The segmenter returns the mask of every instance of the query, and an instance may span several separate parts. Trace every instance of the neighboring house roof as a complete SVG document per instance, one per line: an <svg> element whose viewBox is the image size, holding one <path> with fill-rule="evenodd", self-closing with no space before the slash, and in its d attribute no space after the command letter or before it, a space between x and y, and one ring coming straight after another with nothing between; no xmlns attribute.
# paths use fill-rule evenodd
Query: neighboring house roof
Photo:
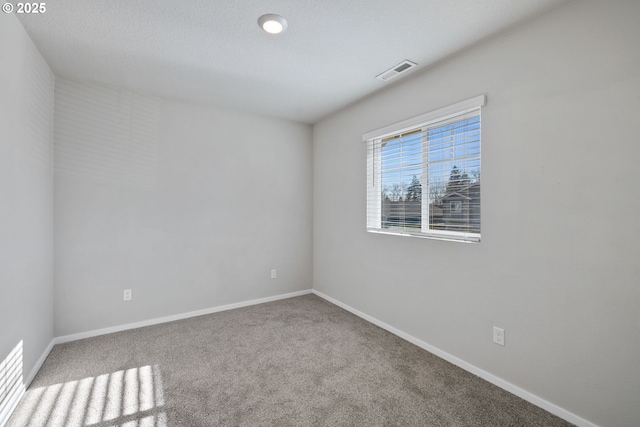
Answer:
<svg viewBox="0 0 640 427"><path fill-rule="evenodd" d="M457 192L453 192L442 197L443 200L449 198L453 196L457 196L465 199L470 200L473 198ZM463 191L469 193L469 191L473 189L475 187L480 187L480 182L478 181L479 182L474 182L460 189L459 191Z"/></svg>
<svg viewBox="0 0 640 427"><path fill-rule="evenodd" d="M471 197L466 196L457 192L455 192L444 196L442 199L444 199L442 200L450 198L453 196L457 196L464 199L471 200Z"/></svg>

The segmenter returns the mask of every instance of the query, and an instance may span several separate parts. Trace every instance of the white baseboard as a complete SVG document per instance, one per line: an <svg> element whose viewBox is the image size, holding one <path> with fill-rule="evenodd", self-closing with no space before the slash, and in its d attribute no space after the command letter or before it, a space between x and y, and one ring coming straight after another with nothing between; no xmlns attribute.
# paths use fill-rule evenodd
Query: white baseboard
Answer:
<svg viewBox="0 0 640 427"><path fill-rule="evenodd" d="M13 413L15 409L25 393L25 389L24 385L21 385L18 391L14 395L8 403L4 410L0 411L0 427L4 427Z"/></svg>
<svg viewBox="0 0 640 427"><path fill-rule="evenodd" d="M4 427L13 413L15 409L25 393L26 387L21 384L18 390L14 394L11 398L7 405L0 413L0 427Z"/></svg>
<svg viewBox="0 0 640 427"><path fill-rule="evenodd" d="M459 358L448 353L391 326L379 320L333 298L314 289L312 293L332 303L405 340L491 383L537 406L579 427L598 427L597 425L578 416L544 399L498 377Z"/></svg>
<svg viewBox="0 0 640 427"><path fill-rule="evenodd" d="M52 349L54 345L54 340L52 340L42 354L30 372L27 377L23 377L23 384L21 384L16 392L0 415L0 427L4 427L13 413L18 404L24 395L27 389L32 382L38 372Z"/></svg>
<svg viewBox="0 0 640 427"><path fill-rule="evenodd" d="M126 330L184 319L254 305L300 296L313 293L311 289L257 299L236 303L195 311L132 323L69 335L54 338L47 347L27 377L25 377L23 383L13 397L11 401L0 414L0 427L4 427L33 380L51 351L54 345Z"/></svg>
<svg viewBox="0 0 640 427"><path fill-rule="evenodd" d="M54 339L54 344L59 344L102 335L148 326L180 320L214 313L268 302L295 297L312 293L311 289L299 291L268 297L246 301L225 305L184 313L132 323L126 324L95 330L58 337Z"/></svg>
<svg viewBox="0 0 640 427"><path fill-rule="evenodd" d="M52 349L55 344L55 337L49 344L40 357L32 369L29 374L25 379L24 383L25 385L25 389L28 388L41 368Z"/></svg>
<svg viewBox="0 0 640 427"><path fill-rule="evenodd" d="M312 293L376 325L469 372L480 377L493 384L579 427L598 427L598 426L562 408L471 364L391 326L354 308L316 290L305 290L241 302L185 313L91 331L54 338L42 354L29 374L25 379L23 388L16 395L0 416L0 427L4 426L15 409L20 400L42 366L54 345L131 329L179 320L244 307L308 294Z"/></svg>

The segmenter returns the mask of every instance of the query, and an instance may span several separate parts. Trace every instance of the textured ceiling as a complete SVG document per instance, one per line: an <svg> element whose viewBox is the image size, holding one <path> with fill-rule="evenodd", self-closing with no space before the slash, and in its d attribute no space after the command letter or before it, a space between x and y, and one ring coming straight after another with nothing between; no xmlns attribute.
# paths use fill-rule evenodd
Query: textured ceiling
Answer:
<svg viewBox="0 0 640 427"><path fill-rule="evenodd" d="M407 58L419 64L414 73L447 56L567 2L563 0L246 0L231 1L210 0L58 0L47 3L46 13L39 15L17 15L34 42L57 75L73 79L124 87L143 93L188 100L311 123L356 100L390 84L377 80L375 76ZM285 17L289 24L287 31L279 35L266 34L257 26L257 19L264 13L276 13Z"/></svg>

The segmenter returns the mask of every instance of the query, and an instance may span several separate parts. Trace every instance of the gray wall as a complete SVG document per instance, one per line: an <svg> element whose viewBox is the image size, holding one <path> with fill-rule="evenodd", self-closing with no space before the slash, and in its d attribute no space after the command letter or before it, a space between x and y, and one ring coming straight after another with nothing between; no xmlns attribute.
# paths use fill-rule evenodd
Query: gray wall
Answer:
<svg viewBox="0 0 640 427"><path fill-rule="evenodd" d="M639 242L640 129L637 122L640 117L640 2L634 1L576 1L517 29L440 63L426 72L406 79L314 125L314 288L334 298L601 426L640 426L638 399L640 395L640 330ZM366 148L360 137L365 132L484 93L488 94L488 104L483 110L482 243L468 244L365 233ZM492 324L506 329L506 347L491 343Z"/></svg>
<svg viewBox="0 0 640 427"><path fill-rule="evenodd" d="M53 338L53 183L52 164L54 76L15 16L2 13L0 17L0 185L0 364L22 340L23 356L22 374L27 377Z"/></svg>
<svg viewBox="0 0 640 427"><path fill-rule="evenodd" d="M59 79L56 84L55 175L55 279L56 337L306 289L312 286L311 126L241 113L137 95L122 89L80 83ZM133 301L123 303L122 294L125 288L133 289ZM270 269L277 268L278 278L270 279Z"/></svg>

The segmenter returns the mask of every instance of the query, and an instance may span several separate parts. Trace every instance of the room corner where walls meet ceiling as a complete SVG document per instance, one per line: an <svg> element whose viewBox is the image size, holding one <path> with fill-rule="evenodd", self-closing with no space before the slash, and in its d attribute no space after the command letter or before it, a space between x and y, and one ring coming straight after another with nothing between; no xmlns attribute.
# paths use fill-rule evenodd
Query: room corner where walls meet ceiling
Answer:
<svg viewBox="0 0 640 427"><path fill-rule="evenodd" d="M307 123L312 123L365 96L387 86L375 76L406 59L416 62L418 71L441 59L563 4L568 0L529 0L525 2L506 0L460 0L453 2L433 0L387 2L380 0L325 0L321 2L286 0L270 5L259 0L206 2L159 0L152 3L123 1L107 2L99 0L58 0L47 5L46 14L18 14L24 27L57 76L79 81L122 87L143 94L182 99ZM266 14L276 14L286 18L287 30L278 35L268 34L257 25L258 18Z"/></svg>

